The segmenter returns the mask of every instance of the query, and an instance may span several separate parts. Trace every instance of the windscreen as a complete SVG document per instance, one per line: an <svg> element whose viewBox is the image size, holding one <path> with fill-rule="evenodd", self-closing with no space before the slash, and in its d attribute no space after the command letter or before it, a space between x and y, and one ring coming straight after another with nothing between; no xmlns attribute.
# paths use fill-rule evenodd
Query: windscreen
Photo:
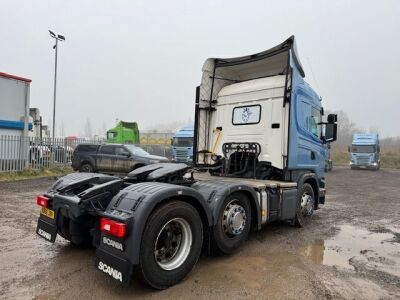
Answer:
<svg viewBox="0 0 400 300"><path fill-rule="evenodd" d="M137 147L133 145L125 144L125 146L133 155L142 156L149 156L150 154L141 148L139 147Z"/></svg>
<svg viewBox="0 0 400 300"><path fill-rule="evenodd" d="M193 138L191 137L174 137L173 140L173 146L184 147L192 147L193 145Z"/></svg>
<svg viewBox="0 0 400 300"><path fill-rule="evenodd" d="M357 153L375 153L376 151L376 146L374 145L352 145L352 151L350 152Z"/></svg>
<svg viewBox="0 0 400 300"><path fill-rule="evenodd" d="M116 132L111 131L107 132L107 139L112 139L117 137L117 132Z"/></svg>

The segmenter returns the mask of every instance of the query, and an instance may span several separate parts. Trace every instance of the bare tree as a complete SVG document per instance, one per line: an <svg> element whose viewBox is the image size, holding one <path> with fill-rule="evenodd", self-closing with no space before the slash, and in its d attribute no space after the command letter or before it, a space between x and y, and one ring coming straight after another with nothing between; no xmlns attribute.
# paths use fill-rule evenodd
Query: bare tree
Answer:
<svg viewBox="0 0 400 300"><path fill-rule="evenodd" d="M350 145L352 140L352 136L355 132L359 132L361 131L356 125L349 117L346 112L342 111L343 110L339 110L337 111L329 112L327 111L326 115L331 114L329 113L334 113L338 115L338 138L336 142L332 145L334 149L343 150L349 145Z"/></svg>
<svg viewBox="0 0 400 300"><path fill-rule="evenodd" d="M93 136L92 126L91 122L89 118L88 117L85 124L84 133L85 137L90 138L94 137Z"/></svg>
<svg viewBox="0 0 400 300"><path fill-rule="evenodd" d="M107 125L105 121L103 121L102 124L102 134L100 135L105 136L106 135L107 129Z"/></svg>
<svg viewBox="0 0 400 300"><path fill-rule="evenodd" d="M64 137L65 135L65 126L64 121L61 121L61 123L59 129L59 135L60 137Z"/></svg>

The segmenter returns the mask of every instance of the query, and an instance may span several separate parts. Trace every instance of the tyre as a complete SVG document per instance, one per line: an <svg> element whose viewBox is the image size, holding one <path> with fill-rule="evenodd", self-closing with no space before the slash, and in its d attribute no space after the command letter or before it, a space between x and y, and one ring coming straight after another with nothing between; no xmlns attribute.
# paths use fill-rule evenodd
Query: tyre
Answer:
<svg viewBox="0 0 400 300"><path fill-rule="evenodd" d="M295 219L295 225L298 227L302 227L309 223L312 218L314 212L315 202L315 198L314 191L311 185L305 182L299 191L297 202L297 207Z"/></svg>
<svg viewBox="0 0 400 300"><path fill-rule="evenodd" d="M94 170L93 166L89 163L85 163L87 162L84 163L80 166L79 171L82 172L93 173L94 171Z"/></svg>
<svg viewBox="0 0 400 300"><path fill-rule="evenodd" d="M193 206L181 201L172 201L156 209L149 218L144 231L140 249L140 257L138 269L139 277L143 282L157 289L165 289L183 280L190 272L193 268L198 260L201 253L203 240L203 225L200 217L197 211Z"/></svg>
<svg viewBox="0 0 400 300"><path fill-rule="evenodd" d="M218 215L217 224L213 226L212 245L212 249L215 254L231 254L244 243L248 236L251 226L251 206L248 197L242 193L234 193L224 199Z"/></svg>

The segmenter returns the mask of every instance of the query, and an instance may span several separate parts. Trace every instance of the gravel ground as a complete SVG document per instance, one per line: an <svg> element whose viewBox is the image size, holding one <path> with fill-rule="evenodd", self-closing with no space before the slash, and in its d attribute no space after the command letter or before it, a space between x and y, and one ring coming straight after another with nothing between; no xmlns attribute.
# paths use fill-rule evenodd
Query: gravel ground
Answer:
<svg viewBox="0 0 400 300"><path fill-rule="evenodd" d="M328 189L327 203L314 216L314 221L305 228L297 229L281 223L268 225L264 230L252 234L244 247L234 255L218 257L202 257L193 272L181 283L164 291L155 291L135 281L128 287L122 287L94 268L94 249L76 249L58 237L55 244L51 244L36 236L35 231L39 209L35 203L35 196L45 191L52 179L40 179L6 183L0 183L0 262L1 266L0 281L0 299L58 299L107 298L112 299L161 297L165 299L210 298L215 299L222 298L318 299L400 299L400 171L385 169L378 171L355 171L343 168L337 168L327 175Z"/></svg>

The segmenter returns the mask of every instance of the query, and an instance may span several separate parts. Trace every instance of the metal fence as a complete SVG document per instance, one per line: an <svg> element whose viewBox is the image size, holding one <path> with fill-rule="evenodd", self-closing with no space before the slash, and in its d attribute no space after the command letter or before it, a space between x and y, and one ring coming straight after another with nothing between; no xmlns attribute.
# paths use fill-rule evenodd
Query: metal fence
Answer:
<svg viewBox="0 0 400 300"><path fill-rule="evenodd" d="M140 132L140 144L142 145L146 144L147 145L171 145L171 141L173 137L174 134L170 132L165 133L149 132Z"/></svg>
<svg viewBox="0 0 400 300"><path fill-rule="evenodd" d="M71 139L57 138L53 139L49 138L31 138L33 137L24 138L20 136L14 136L2 135L0 138L0 172L14 172L21 171L25 169L37 169L70 166L74 150L78 144L86 143L87 144L102 144L103 142L98 140L80 139ZM171 145L149 144L138 145L140 147L151 154L171 158L172 154Z"/></svg>

